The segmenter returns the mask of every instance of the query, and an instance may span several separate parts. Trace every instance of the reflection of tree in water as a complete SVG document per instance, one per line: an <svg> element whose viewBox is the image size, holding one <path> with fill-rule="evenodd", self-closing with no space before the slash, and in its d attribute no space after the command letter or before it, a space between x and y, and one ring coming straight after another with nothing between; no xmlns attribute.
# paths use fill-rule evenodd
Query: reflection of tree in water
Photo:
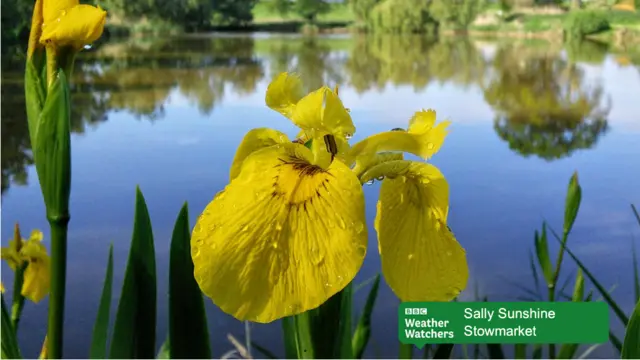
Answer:
<svg viewBox="0 0 640 360"><path fill-rule="evenodd" d="M460 38L435 40L416 35L379 35L357 37L351 55L346 65L350 75L351 84L360 94L372 88L382 90L387 84L400 85L412 85L416 91L422 90L433 81L437 81L441 83L452 82L465 87L476 83L481 80L485 69L485 60L475 46L466 39Z"/></svg>
<svg viewBox="0 0 640 360"><path fill-rule="evenodd" d="M339 49L340 41L336 41L314 37L304 37L302 38L284 38L268 39L262 43L270 59L270 69L273 74L287 71L299 73L305 86L310 90L319 88L326 84L345 84L344 64L346 61L347 53Z"/></svg>
<svg viewBox="0 0 640 360"><path fill-rule="evenodd" d="M522 57L522 51L515 46L499 49L494 59L494 75L485 89L485 99L497 113L494 127L500 138L508 142L510 148L525 156L536 155L549 161L567 156L576 150L591 148L608 129L607 116L610 109L609 104L603 106L603 91L601 85L589 90L583 87L584 74L581 69L558 56L538 56Z"/></svg>
<svg viewBox="0 0 640 360"><path fill-rule="evenodd" d="M80 57L76 65L71 91L72 101L71 128L74 133L84 133L87 127L92 127L107 120L108 111L126 111L141 119L155 120L164 116L164 105L174 89L208 115L221 100L227 87L232 91L242 94L251 93L263 76L261 64L253 57L253 38L224 38L195 38L151 43L142 45L129 43L108 45ZM27 167L32 164L24 103L21 62L15 66L3 66L2 95L2 194L13 184L27 184Z"/></svg>

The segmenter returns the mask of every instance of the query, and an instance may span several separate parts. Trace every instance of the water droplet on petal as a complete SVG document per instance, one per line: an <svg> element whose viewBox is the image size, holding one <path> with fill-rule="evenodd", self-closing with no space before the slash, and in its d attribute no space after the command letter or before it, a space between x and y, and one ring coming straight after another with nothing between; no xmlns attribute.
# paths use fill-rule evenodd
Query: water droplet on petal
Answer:
<svg viewBox="0 0 640 360"><path fill-rule="evenodd" d="M314 245L312 245L311 250L310 248L312 262L316 265L321 265L324 261L324 254L321 253L319 249Z"/></svg>
<svg viewBox="0 0 640 360"><path fill-rule="evenodd" d="M434 149L434 144L432 143L427 143L427 149L431 150Z"/></svg>
<svg viewBox="0 0 640 360"><path fill-rule="evenodd" d="M278 243L279 242L275 241L271 243L271 245L273 249L277 249L278 247Z"/></svg>
<svg viewBox="0 0 640 360"><path fill-rule="evenodd" d="M342 218L338 218L338 223L340 227L340 228L345 229L346 227L346 225L343 219Z"/></svg>
<svg viewBox="0 0 640 360"><path fill-rule="evenodd" d="M343 279L343 277L339 275L337 278L339 282L340 280L340 283Z"/></svg>
<svg viewBox="0 0 640 360"><path fill-rule="evenodd" d="M368 185L372 185L374 182L374 180L373 179L368 181L364 184Z"/></svg>
<svg viewBox="0 0 640 360"><path fill-rule="evenodd" d="M384 180L384 176L380 176L375 179L378 181L383 181Z"/></svg>
<svg viewBox="0 0 640 360"><path fill-rule="evenodd" d="M399 198L399 202L402 203L404 202L404 194L400 194Z"/></svg>
<svg viewBox="0 0 640 360"><path fill-rule="evenodd" d="M413 254L409 254L408 256L408 260L412 260L414 256Z"/></svg>
<svg viewBox="0 0 640 360"><path fill-rule="evenodd" d="M352 138L354 136L351 134L345 134L345 138L348 140Z"/></svg>
<svg viewBox="0 0 640 360"><path fill-rule="evenodd" d="M281 223L277 222L275 226L276 231L281 231L283 228Z"/></svg>
<svg viewBox="0 0 640 360"><path fill-rule="evenodd" d="M244 225L241 230L241 232L247 232L249 230L249 226L248 225Z"/></svg>
<svg viewBox="0 0 640 360"><path fill-rule="evenodd" d="M364 229L364 224L361 222L356 222L355 225L355 229L358 234L362 233Z"/></svg>
<svg viewBox="0 0 640 360"><path fill-rule="evenodd" d="M366 254L366 246L361 246L363 245L359 246L358 246L356 250L357 254L361 257L364 257Z"/></svg>
<svg viewBox="0 0 640 360"><path fill-rule="evenodd" d="M198 221L194 227L193 232L200 232L201 230L201 226L199 222Z"/></svg>
<svg viewBox="0 0 640 360"><path fill-rule="evenodd" d="M92 45L91 44L87 44L86 46L85 44L83 48L86 50L88 50L92 48Z"/></svg>
<svg viewBox="0 0 640 360"><path fill-rule="evenodd" d="M406 183L407 180L406 176L400 176L400 181L401 179L402 183Z"/></svg>
<svg viewBox="0 0 640 360"><path fill-rule="evenodd" d="M446 254L448 256L452 256L453 255L451 251L447 251Z"/></svg>

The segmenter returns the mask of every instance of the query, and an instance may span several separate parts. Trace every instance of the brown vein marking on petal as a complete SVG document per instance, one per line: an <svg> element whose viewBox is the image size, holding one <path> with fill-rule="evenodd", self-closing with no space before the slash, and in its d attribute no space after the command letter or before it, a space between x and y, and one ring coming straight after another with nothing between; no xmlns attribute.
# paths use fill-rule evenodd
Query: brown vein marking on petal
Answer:
<svg viewBox="0 0 640 360"><path fill-rule="evenodd" d="M323 192L319 191L323 188L325 193L329 192L328 184L330 180L334 175L318 166L311 164L304 160L294 157L290 157L285 159L279 158L280 163L274 166L276 168L282 168L289 167L298 173L298 176L309 179L315 177L325 177L318 180L317 186L310 196L298 201L287 200L286 204L289 208L294 207L298 208L302 207L305 212L307 211L307 204L312 205L315 199L323 197ZM280 172L272 178L273 182L273 190L271 194L272 198L284 198L288 194L290 190L283 190L279 184L280 178Z"/></svg>

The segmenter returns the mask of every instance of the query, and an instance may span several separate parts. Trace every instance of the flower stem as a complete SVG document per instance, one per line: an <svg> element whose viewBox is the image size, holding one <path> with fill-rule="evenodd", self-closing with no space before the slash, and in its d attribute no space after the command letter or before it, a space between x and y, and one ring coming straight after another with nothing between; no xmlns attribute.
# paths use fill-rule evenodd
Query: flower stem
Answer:
<svg viewBox="0 0 640 360"><path fill-rule="evenodd" d="M21 315L24 305L25 300L22 294L22 288L24 281L24 271L29 264L25 263L16 269L14 278L13 297L11 312L11 321L15 332L17 333L18 326Z"/></svg>
<svg viewBox="0 0 640 360"><path fill-rule="evenodd" d="M51 280L47 340L47 347L49 358L54 359L61 359L63 350L63 338L64 310L66 279L66 261L68 217L49 219L51 231Z"/></svg>

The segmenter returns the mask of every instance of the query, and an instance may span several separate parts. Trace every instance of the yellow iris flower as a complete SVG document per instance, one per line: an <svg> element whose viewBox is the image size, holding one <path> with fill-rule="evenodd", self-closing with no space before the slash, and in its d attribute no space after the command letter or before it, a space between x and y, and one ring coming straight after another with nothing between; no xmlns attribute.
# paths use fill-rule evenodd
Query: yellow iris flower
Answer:
<svg viewBox="0 0 640 360"><path fill-rule="evenodd" d="M77 50L82 49L85 45L90 44L98 39L102 34L106 20L106 12L99 7L83 4L79 4L79 0L43 0L42 21L42 33L40 38L40 42L45 45L52 44L58 47L66 46L70 46Z"/></svg>
<svg viewBox="0 0 640 360"><path fill-rule="evenodd" d="M419 111L412 117L407 131L390 131L371 136L351 147L347 139L356 131L349 113L336 93L326 86L303 96L300 78L284 72L275 78L267 89L266 102L268 106L284 115L300 128L304 141L311 140L308 147L276 130L261 128L249 131L238 148L230 170L230 182L208 205L198 219L192 233L191 248L195 268L194 275L202 291L224 311L238 319L266 323L316 308L350 283L362 265L366 253L368 237L362 184L383 178L375 223L384 277L396 295L403 301L451 301L466 287L468 272L465 252L447 226L449 191L447 180L435 166L423 162L403 160L402 153L407 152L427 159L439 150L445 138L447 122L435 124L435 111Z"/></svg>
<svg viewBox="0 0 640 360"><path fill-rule="evenodd" d="M50 260L45 247L42 243L43 235L39 230L33 230L28 240L20 238L19 230L16 226L16 236L10 242L8 247L1 248L1 258L7 261L8 265L15 271L27 263L26 269L24 270L21 294L35 303L37 303L41 300L49 293L50 281Z"/></svg>

